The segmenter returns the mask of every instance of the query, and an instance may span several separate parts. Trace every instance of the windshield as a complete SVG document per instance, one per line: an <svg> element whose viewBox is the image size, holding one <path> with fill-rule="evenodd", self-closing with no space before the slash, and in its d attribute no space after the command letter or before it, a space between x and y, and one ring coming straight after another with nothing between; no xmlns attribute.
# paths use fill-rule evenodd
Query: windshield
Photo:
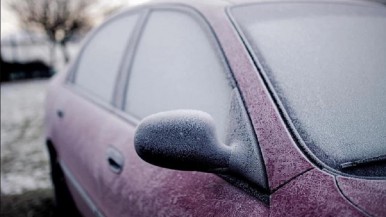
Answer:
<svg viewBox="0 0 386 217"><path fill-rule="evenodd" d="M290 121L291 125L312 154L324 163L338 170L344 170L350 162L362 160L386 155L386 7L375 5L353 5L334 3L262 3L253 5L234 7L231 12L254 56L267 80ZM373 167L367 167L366 171L373 170L372 175L380 175L385 176L385 165L384 160ZM359 175L365 175L370 173L349 168Z"/></svg>

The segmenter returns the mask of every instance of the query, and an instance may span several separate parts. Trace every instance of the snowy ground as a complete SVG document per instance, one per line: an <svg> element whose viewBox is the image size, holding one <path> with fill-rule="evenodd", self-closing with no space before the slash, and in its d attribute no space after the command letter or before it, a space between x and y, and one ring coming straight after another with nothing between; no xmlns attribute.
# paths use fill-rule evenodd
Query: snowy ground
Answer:
<svg viewBox="0 0 386 217"><path fill-rule="evenodd" d="M1 194L15 194L30 190L45 188L50 188L51 186L49 175L48 154L45 148L43 133L43 121L45 93L48 81L46 80L32 80L30 81L25 81L1 84Z"/></svg>

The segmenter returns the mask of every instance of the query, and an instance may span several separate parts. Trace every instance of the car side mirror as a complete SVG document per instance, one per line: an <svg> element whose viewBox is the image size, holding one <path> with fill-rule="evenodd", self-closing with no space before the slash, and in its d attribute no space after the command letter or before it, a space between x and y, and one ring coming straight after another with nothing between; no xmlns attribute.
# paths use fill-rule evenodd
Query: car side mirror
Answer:
<svg viewBox="0 0 386 217"><path fill-rule="evenodd" d="M214 122L211 116L205 112L192 110L177 110L175 111L163 112L148 116L141 122L137 129L135 136L135 148L138 155L144 160L149 163L162 167L179 170L188 170L208 172L219 172L226 171L229 166L229 161L232 151L231 147L222 144L217 137L215 130Z"/></svg>
<svg viewBox="0 0 386 217"><path fill-rule="evenodd" d="M227 137L225 143L220 142L216 134L214 121L210 115L202 111L190 110L178 110L163 112L148 116L141 122L137 128L134 140L136 152L143 160L154 165L171 169L190 171L197 171L217 173L230 178L236 177L236 178L258 186L264 189L268 189L268 183L263 159L259 149L258 142L246 111L243 105L242 99L236 88L232 93L228 127L226 135Z"/></svg>

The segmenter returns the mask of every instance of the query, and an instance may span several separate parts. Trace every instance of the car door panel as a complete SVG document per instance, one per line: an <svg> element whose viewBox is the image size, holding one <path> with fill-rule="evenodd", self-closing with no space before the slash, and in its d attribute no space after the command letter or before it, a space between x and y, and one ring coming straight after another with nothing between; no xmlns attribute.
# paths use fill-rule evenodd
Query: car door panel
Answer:
<svg viewBox="0 0 386 217"><path fill-rule="evenodd" d="M56 133L53 142L58 145L59 161L62 166L66 168L68 182L72 183L77 182L91 200L97 206L101 205L100 196L100 190L101 186L100 179L100 168L105 162L103 139L104 133L101 132L104 120L100 119L102 113L108 112L97 106L93 103L77 94L67 86L62 88L60 98L59 108L64 112L64 116L59 121L55 129L61 133Z"/></svg>
<svg viewBox="0 0 386 217"><path fill-rule="evenodd" d="M125 161L124 168L121 174L114 173L106 166L102 167L102 181L105 187L101 190L102 198L102 209L106 216L127 216L128 212L132 216L245 216L249 215L258 216L268 216L268 206L252 196L233 186L221 178L212 174L197 172L184 172L166 169L150 165L139 158L135 151L133 143L134 141L133 137L136 127L118 117L112 117L108 124L112 133L105 137L110 141L115 141L114 145L125 157ZM106 144L104 149L108 149L110 145Z"/></svg>

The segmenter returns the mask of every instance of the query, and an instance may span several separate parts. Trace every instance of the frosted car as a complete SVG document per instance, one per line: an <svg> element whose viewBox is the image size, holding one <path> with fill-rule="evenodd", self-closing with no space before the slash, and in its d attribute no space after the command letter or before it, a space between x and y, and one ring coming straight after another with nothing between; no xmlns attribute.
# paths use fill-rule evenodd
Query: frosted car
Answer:
<svg viewBox="0 0 386 217"><path fill-rule="evenodd" d="M54 77L49 88L46 109L46 139L51 158L52 174L59 213L69 216L80 214L86 217L97 216L113 217L126 216L386 216L386 33L386 8L380 4L360 1L266 2L223 1L199 2L152 3L128 9L109 19L88 36L78 56L66 70Z"/></svg>

